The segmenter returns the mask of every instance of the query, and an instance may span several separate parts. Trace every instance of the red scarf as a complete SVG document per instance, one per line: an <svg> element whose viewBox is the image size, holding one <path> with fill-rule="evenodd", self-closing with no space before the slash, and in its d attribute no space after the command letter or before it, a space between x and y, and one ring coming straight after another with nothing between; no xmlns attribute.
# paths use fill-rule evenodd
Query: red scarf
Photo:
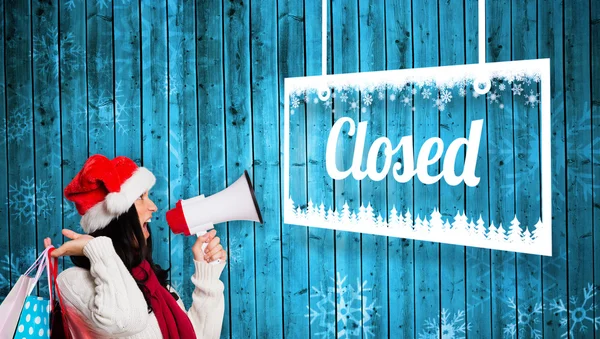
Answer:
<svg viewBox="0 0 600 339"><path fill-rule="evenodd" d="M157 319L163 338L167 339L188 338L196 338L193 326L187 315L180 307L177 302L167 289L160 284L148 261L144 260L139 266L133 268L132 273L134 278L139 281L147 280L143 283L149 292L152 309Z"/></svg>

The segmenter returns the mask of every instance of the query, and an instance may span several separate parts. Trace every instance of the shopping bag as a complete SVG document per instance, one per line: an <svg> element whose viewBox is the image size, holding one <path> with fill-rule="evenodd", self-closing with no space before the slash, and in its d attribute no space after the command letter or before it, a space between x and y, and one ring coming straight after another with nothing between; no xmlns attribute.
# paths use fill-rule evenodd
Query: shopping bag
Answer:
<svg viewBox="0 0 600 339"><path fill-rule="evenodd" d="M50 319L49 319L51 308L51 301L42 297L28 296L23 307L17 328L13 338L17 339L34 338L50 338Z"/></svg>
<svg viewBox="0 0 600 339"><path fill-rule="evenodd" d="M90 339L107 337L92 329L78 311L65 303L61 295L60 290L56 282L58 275L58 266L55 258L51 258L51 254L54 249L52 249L48 252L49 260L49 274L50 278L49 289L54 297L54 299L51 303L50 338L81 339Z"/></svg>
<svg viewBox="0 0 600 339"><path fill-rule="evenodd" d="M12 338L18 324L20 315L26 300L37 283L41 275L46 268L48 257L47 255L49 248L43 251L33 264L24 274L20 276L18 280L0 306L0 338ZM31 276L35 272L35 276Z"/></svg>

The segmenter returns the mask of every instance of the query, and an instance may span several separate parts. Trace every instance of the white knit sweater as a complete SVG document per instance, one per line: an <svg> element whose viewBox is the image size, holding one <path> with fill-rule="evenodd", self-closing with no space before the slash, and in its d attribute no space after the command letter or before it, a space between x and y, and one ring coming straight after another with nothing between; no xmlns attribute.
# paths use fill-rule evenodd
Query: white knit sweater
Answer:
<svg viewBox="0 0 600 339"><path fill-rule="evenodd" d="M84 254L90 261L90 270L77 267L70 268L61 273L57 280L64 302L76 308L93 328L104 333L110 338L135 338L146 339L163 338L154 313L148 314L146 302L141 291L115 251L111 239L106 237L97 237L89 242L84 249ZM195 289L192 296L193 302L187 314L192 323L198 338L219 338L222 326L224 311L224 284L218 279L226 263L215 265L194 261L196 270L192 278ZM185 310L180 298L178 304Z"/></svg>

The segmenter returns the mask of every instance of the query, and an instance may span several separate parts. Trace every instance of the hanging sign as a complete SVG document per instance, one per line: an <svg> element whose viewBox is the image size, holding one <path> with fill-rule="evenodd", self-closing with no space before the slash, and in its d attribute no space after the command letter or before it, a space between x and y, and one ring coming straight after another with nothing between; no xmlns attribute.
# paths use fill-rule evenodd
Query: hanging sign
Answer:
<svg viewBox="0 0 600 339"><path fill-rule="evenodd" d="M549 59L519 61L294 78L285 78L283 173L284 193L283 214L285 223L299 225L534 254L551 255L551 250L550 75ZM300 176L292 174L290 159L306 159L314 170ZM461 201L452 201L444 192L459 189ZM332 184L311 189L306 189L310 180ZM459 133L448 134L450 123L462 126ZM313 125L307 122L315 119L325 123ZM322 196L332 196L324 203ZM310 176L318 172L319 178Z"/></svg>

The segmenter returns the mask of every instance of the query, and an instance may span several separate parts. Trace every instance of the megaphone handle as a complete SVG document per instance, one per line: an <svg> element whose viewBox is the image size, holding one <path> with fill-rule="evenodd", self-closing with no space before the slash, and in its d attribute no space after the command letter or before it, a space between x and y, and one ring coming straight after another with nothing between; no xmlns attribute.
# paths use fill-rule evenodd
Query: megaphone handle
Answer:
<svg viewBox="0 0 600 339"><path fill-rule="evenodd" d="M201 231L197 233L196 232L197 237L200 237L206 234L208 232L206 231ZM221 259L218 259L211 262L209 262L209 264L213 265L221 263ZM208 245L206 242L202 244L202 251L203 253L206 249Z"/></svg>

